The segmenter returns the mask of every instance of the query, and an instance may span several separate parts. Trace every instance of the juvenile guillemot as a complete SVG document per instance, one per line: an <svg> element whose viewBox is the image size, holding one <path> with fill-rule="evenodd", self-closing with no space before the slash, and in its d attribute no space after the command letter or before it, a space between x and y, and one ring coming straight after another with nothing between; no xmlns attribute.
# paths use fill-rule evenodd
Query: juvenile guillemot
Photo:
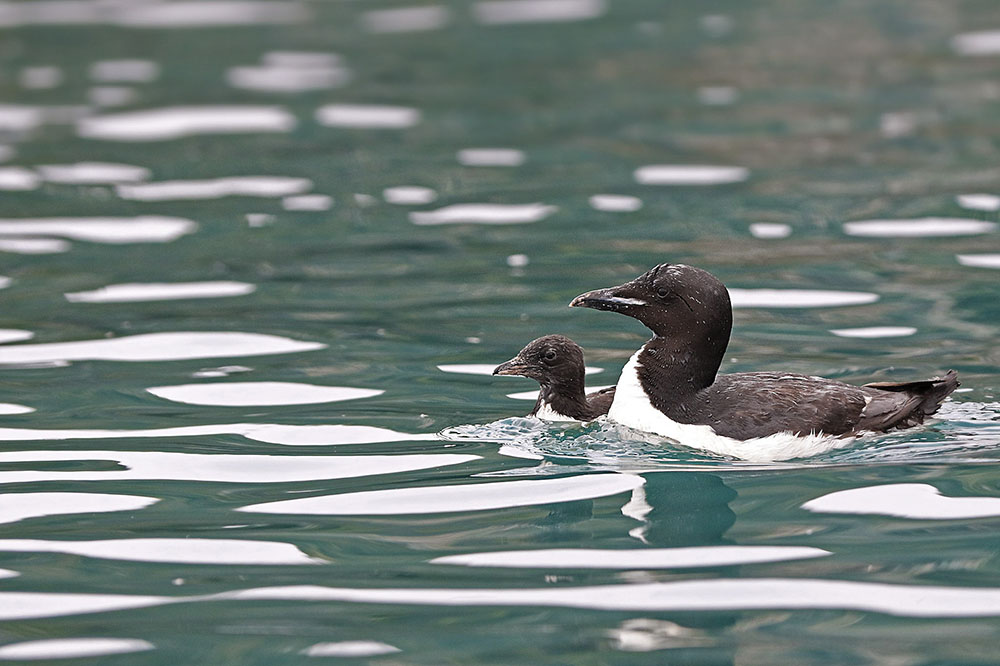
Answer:
<svg viewBox="0 0 1000 666"><path fill-rule="evenodd" d="M718 373L729 340L732 324L732 310L727 288L709 272L682 264L663 264L620 286L588 292L575 298L569 305L616 312L638 319L655 335L629 359L622 372L608 418L624 425L665 436L690 447L753 460L779 460L813 455L844 444L846 439L864 432L880 432L917 425L936 411L944 399L960 385L953 369L940 378L904 383L879 382L859 387L824 378L777 372Z"/></svg>
<svg viewBox="0 0 1000 666"><path fill-rule="evenodd" d="M494 369L493 375L516 375L530 378L540 382L540 392L533 409L528 415L551 421L590 421L608 412L614 396L614 386L586 395L584 385L585 365L582 349L570 339L560 335L548 335L534 340L527 345L513 358Z"/></svg>

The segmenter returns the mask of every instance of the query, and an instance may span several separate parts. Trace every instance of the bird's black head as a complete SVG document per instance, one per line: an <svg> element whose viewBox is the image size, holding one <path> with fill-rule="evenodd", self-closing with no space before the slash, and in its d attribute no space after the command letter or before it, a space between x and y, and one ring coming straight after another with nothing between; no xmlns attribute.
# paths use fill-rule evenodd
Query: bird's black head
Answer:
<svg viewBox="0 0 1000 666"><path fill-rule="evenodd" d="M512 359L498 366L494 371L493 375L515 375L527 377L536 380L543 386L568 386L583 387L585 369L582 349L574 342L568 338L560 335L547 335L534 340L527 345Z"/></svg>
<svg viewBox="0 0 1000 666"><path fill-rule="evenodd" d="M619 286L588 292L577 297L570 303L570 307L584 307L621 313L639 320L658 336L685 339L694 344L699 339L721 340L723 353L728 342L732 321L731 305L728 291L720 281L707 271L682 264L661 264L636 278Z"/></svg>

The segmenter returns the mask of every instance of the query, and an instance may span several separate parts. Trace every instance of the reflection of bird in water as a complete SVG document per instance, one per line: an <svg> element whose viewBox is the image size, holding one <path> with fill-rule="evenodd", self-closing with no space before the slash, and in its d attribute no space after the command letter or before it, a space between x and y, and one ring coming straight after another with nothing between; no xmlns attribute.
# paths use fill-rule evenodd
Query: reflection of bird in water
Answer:
<svg viewBox="0 0 1000 666"><path fill-rule="evenodd" d="M582 349L570 339L560 335L548 335L530 342L512 359L500 365L493 371L493 375L518 375L537 380L540 385L540 391L534 409L527 415L550 421L590 421L608 412L614 395L614 387L608 388L586 395L584 386L585 366Z"/></svg>
<svg viewBox="0 0 1000 666"><path fill-rule="evenodd" d="M618 423L671 438L690 447L728 455L758 459L785 459L817 454L837 446L845 438L869 431L879 432L921 424L959 384L955 371L948 371L942 378L902 383L876 383L859 387L823 378L788 373L760 372L717 374L732 331L732 311L728 291L720 281L706 271L681 264L663 264L622 285L581 294L570 305L621 313L639 320L655 334L624 366L608 416Z"/></svg>

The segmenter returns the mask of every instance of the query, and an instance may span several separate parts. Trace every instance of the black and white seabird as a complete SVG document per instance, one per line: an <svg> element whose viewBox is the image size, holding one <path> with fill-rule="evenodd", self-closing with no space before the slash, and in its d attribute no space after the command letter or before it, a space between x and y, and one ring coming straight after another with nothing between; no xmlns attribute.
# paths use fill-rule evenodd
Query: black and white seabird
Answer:
<svg viewBox="0 0 1000 666"><path fill-rule="evenodd" d="M918 425L937 410L944 399L959 386L956 372L950 369L943 377L906 383L879 382L859 387L823 378L779 372L718 373L729 340L732 324L732 310L727 288L708 271L681 264L663 264L622 285L588 292L575 298L569 305L616 312L638 319L655 335L629 359L622 372L608 418L624 425L664 436L691 447L752 460L780 460L814 455L845 444L845 439L866 432L879 432Z"/></svg>
<svg viewBox="0 0 1000 666"><path fill-rule="evenodd" d="M533 409L528 415L550 421L591 421L608 412L614 396L614 386L586 395L584 386L585 366L582 349L569 338L559 335L546 335L527 344L514 358L494 368L493 375L514 375L527 377L540 382L540 393Z"/></svg>

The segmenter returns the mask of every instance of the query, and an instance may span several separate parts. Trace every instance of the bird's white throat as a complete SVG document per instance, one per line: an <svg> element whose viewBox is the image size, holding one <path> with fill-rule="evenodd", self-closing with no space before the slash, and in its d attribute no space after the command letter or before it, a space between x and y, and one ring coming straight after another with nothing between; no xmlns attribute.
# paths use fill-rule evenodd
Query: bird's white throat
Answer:
<svg viewBox="0 0 1000 666"><path fill-rule="evenodd" d="M579 420L572 417L562 414L557 411L546 401L542 400L537 410L535 411L534 416L539 419L549 421L574 422Z"/></svg>

